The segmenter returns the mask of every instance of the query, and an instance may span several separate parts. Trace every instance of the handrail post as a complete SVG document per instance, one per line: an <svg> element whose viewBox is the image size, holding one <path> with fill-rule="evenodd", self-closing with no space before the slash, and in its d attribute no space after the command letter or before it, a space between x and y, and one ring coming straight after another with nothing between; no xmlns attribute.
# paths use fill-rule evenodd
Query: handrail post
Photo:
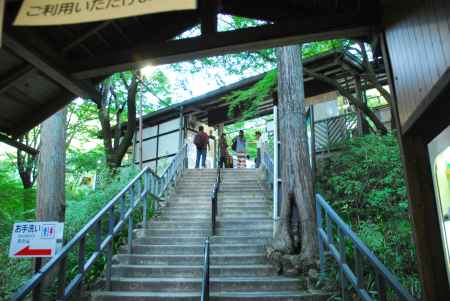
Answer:
<svg viewBox="0 0 450 301"><path fill-rule="evenodd" d="M274 134L274 140L273 144L274 148L274 168L273 172L274 176L273 183L273 236L275 236L276 230L278 223L278 214L279 180L278 166L279 162L279 154L278 120L278 107L275 105L273 108L273 112Z"/></svg>
<svg viewBox="0 0 450 301"><path fill-rule="evenodd" d="M108 226L108 235L110 238L107 249L107 253L106 274L106 290L111 291L112 287L111 281L112 271L113 242L114 236L114 208L113 206L109 209Z"/></svg>
<svg viewBox="0 0 450 301"><path fill-rule="evenodd" d="M346 276L344 270L344 265L346 265L346 257L345 238L344 234L340 228L338 227L339 250L340 254L339 259L339 263L341 291L342 297L344 301L348 301L350 300L348 295L347 288L348 284Z"/></svg>
<svg viewBox="0 0 450 301"><path fill-rule="evenodd" d="M203 276L201 288L201 295L200 300L203 301L209 301L209 296L210 276L210 248L209 239L208 237L205 241L204 248L204 259L203 272Z"/></svg>
<svg viewBox="0 0 450 301"><path fill-rule="evenodd" d="M85 272L84 268L85 260L85 248L86 236L82 237L79 243L78 265L78 270L81 277L81 281L78 290L78 295L81 299L83 297L84 287L84 276Z"/></svg>
<svg viewBox="0 0 450 301"><path fill-rule="evenodd" d="M56 294L57 300L62 300L64 299L65 289L65 279L66 265L67 257L64 257L61 261L59 268L58 275L58 279L57 296Z"/></svg>
<svg viewBox="0 0 450 301"><path fill-rule="evenodd" d="M40 282L33 290L32 293L32 301L40 301L41 297L41 288L42 286ZM39 273L42 266L42 258L36 258L35 260L34 267L35 273Z"/></svg>
<svg viewBox="0 0 450 301"><path fill-rule="evenodd" d="M147 171L144 175L144 188L143 207L143 219L142 224L143 222L143 228L145 229L147 228L148 218L148 198L149 192L148 194L149 188L149 174Z"/></svg>
<svg viewBox="0 0 450 301"><path fill-rule="evenodd" d="M325 265L324 246L320 231L323 227L323 225L322 208L316 198L316 207L317 227L317 232L319 247L320 270L320 276L323 278L325 275Z"/></svg>

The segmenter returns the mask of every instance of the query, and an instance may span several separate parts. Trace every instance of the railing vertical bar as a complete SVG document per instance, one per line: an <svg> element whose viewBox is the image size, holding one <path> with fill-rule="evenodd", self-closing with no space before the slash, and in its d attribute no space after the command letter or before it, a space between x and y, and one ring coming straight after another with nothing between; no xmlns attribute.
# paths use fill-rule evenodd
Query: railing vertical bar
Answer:
<svg viewBox="0 0 450 301"><path fill-rule="evenodd" d="M42 286L40 282L33 290L32 293L32 301L40 301L41 299L41 288ZM34 269L35 273L39 273L42 266L42 258L36 258L34 264Z"/></svg>
<svg viewBox="0 0 450 301"><path fill-rule="evenodd" d="M148 220L148 199L149 193L148 195L149 185L149 173L145 173L144 176L144 190L145 194L143 200L143 219L142 224L143 222L143 228L145 229L147 228Z"/></svg>
<svg viewBox="0 0 450 301"><path fill-rule="evenodd" d="M354 251L354 256L356 275L357 279L357 283L356 287L359 289L363 288L364 286L364 274L363 263L361 255L358 249L355 246Z"/></svg>
<svg viewBox="0 0 450 301"><path fill-rule="evenodd" d="M350 301L350 300L347 289L348 285L348 282L343 268L346 263L346 255L345 238L344 233L340 230L342 229L338 228L338 235L337 239L339 240L339 257L340 275L341 291L342 297L344 301Z"/></svg>
<svg viewBox="0 0 450 301"><path fill-rule="evenodd" d="M125 198L126 197L122 196L121 195L119 203L120 207L120 220L123 220L125 216L126 212L126 207Z"/></svg>
<svg viewBox="0 0 450 301"><path fill-rule="evenodd" d="M64 257L61 261L59 268L58 275L58 279L57 296L56 294L57 300L61 300L64 299L65 289L65 279L66 265L67 257Z"/></svg>
<svg viewBox="0 0 450 301"><path fill-rule="evenodd" d="M95 227L96 243L96 250L99 251L100 251L101 247L101 224L101 219L96 223Z"/></svg>
<svg viewBox="0 0 450 301"><path fill-rule="evenodd" d="M334 240L333 235L333 225L330 217L327 213L326 216L326 231L329 243L333 243Z"/></svg>
<svg viewBox="0 0 450 301"><path fill-rule="evenodd" d="M110 238L107 249L107 253L106 274L106 290L110 291L112 288L111 282L112 270L112 258L113 254L114 224L114 206L110 206L112 207L109 209L108 226L108 235Z"/></svg>
<svg viewBox="0 0 450 301"><path fill-rule="evenodd" d="M319 250L320 268L320 273L321 277L324 277L325 273L325 261L324 248L324 244L320 234L320 229L324 228L323 227L323 221L322 210L321 205L317 203L316 207L317 227L317 234L319 246Z"/></svg>
<svg viewBox="0 0 450 301"><path fill-rule="evenodd" d="M387 301L387 297L385 283L384 279L381 274L377 272L376 275L376 283L378 295L379 300L382 301Z"/></svg>
<svg viewBox="0 0 450 301"><path fill-rule="evenodd" d="M86 236L84 236L80 239L79 244L78 263L78 270L81 277L80 283L78 289L78 295L81 299L82 298L84 293L84 277L85 271L84 267L85 261L85 248Z"/></svg>

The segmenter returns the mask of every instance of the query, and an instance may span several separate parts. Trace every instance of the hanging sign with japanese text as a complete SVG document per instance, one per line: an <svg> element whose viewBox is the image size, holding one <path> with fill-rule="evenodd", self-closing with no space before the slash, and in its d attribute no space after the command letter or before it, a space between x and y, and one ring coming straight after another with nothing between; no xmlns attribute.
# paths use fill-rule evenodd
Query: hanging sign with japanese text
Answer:
<svg viewBox="0 0 450 301"><path fill-rule="evenodd" d="M64 224L56 222L25 222L23 223L15 223L12 232L12 237L11 239L9 256L16 258L45 257L53 257L59 248L61 248L63 240L63 232Z"/></svg>
<svg viewBox="0 0 450 301"><path fill-rule="evenodd" d="M83 23L142 15L156 13L184 10L192 10L197 8L197 0L24 0L20 10L13 25L28 26L57 25Z"/></svg>

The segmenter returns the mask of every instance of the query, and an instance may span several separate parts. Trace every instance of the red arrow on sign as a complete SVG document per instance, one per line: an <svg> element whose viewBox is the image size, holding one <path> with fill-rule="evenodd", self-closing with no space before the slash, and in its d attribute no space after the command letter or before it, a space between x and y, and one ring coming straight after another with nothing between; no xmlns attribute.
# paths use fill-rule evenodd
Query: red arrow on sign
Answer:
<svg viewBox="0 0 450 301"><path fill-rule="evenodd" d="M25 247L15 254L15 256L51 256L51 249L32 249L28 246Z"/></svg>

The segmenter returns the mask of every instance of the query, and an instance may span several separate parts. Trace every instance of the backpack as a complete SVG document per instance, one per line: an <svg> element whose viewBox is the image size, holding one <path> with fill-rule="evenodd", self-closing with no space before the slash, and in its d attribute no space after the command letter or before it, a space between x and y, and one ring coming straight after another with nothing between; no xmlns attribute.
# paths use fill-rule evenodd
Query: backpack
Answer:
<svg viewBox="0 0 450 301"><path fill-rule="evenodd" d="M233 142L231 147L233 151L236 151L237 147L237 139L235 139L237 138L233 139Z"/></svg>
<svg viewBox="0 0 450 301"><path fill-rule="evenodd" d="M202 140L199 134L196 134L194 138L194 143L197 147L201 147L202 141Z"/></svg>

